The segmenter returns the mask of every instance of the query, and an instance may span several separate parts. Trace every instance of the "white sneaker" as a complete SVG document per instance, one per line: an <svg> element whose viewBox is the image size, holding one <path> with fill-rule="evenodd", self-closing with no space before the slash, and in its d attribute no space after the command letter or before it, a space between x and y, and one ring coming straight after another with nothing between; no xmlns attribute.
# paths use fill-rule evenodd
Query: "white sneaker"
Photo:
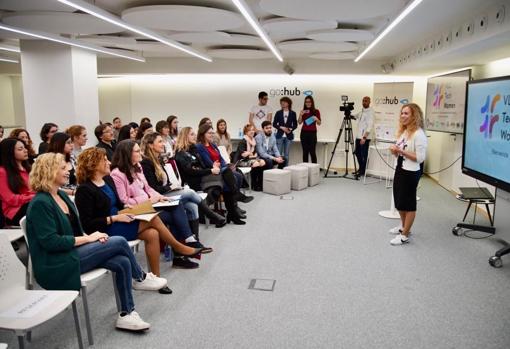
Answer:
<svg viewBox="0 0 510 349"><path fill-rule="evenodd" d="M131 313L124 316L118 316L116 323L116 328L125 330L134 331L141 331L146 330L150 328L150 324L142 320L138 313L136 311L132 311Z"/></svg>
<svg viewBox="0 0 510 349"><path fill-rule="evenodd" d="M395 227L390 229L389 232L391 234L399 234L401 233L403 228L401 227L403 226L397 226Z"/></svg>
<svg viewBox="0 0 510 349"><path fill-rule="evenodd" d="M391 245L402 245L408 243L409 243L409 238L401 234L400 234L395 237L395 238L390 241Z"/></svg>
<svg viewBox="0 0 510 349"><path fill-rule="evenodd" d="M155 291L160 289L166 286L168 281L164 278L157 277L157 276L150 272L146 274L146 278L142 281L139 281L133 280L132 287L136 290L140 290Z"/></svg>

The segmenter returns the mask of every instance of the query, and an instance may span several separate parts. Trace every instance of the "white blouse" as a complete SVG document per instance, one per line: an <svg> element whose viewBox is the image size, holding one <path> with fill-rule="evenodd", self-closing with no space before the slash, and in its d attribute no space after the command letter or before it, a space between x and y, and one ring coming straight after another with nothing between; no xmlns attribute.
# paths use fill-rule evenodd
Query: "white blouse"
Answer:
<svg viewBox="0 0 510 349"><path fill-rule="evenodd" d="M404 159L402 167L405 170L412 171L416 171L420 170L420 164L425 160L426 156L427 144L428 144L427 137L423 129L419 128L414 134L408 135L407 131L402 134L398 139L396 145L401 149L407 151L416 153L416 161L412 161L412 160L404 156ZM395 162L395 167L398 160L398 156Z"/></svg>

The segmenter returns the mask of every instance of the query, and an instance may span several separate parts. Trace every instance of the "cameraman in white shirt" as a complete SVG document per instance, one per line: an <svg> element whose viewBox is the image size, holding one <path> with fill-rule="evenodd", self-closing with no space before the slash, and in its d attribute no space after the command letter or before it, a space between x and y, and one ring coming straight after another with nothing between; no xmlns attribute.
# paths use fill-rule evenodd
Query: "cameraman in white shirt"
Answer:
<svg viewBox="0 0 510 349"><path fill-rule="evenodd" d="M355 154L357 158L359 166L358 170L354 174L357 176L363 176L365 173L370 141L370 134L373 128L374 117L373 114L373 110L370 106L371 98L365 95L362 100L362 111L357 114L356 117L358 120L358 126L355 144Z"/></svg>

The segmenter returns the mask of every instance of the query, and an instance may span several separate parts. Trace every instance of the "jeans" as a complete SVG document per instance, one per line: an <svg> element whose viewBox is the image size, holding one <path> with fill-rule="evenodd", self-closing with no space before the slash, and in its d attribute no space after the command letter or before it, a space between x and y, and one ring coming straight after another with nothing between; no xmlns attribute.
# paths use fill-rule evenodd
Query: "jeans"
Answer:
<svg viewBox="0 0 510 349"><path fill-rule="evenodd" d="M171 197L178 195L182 195L181 196L180 202L182 202L189 221L199 219L199 212L198 205L203 199L193 190L189 188L183 188L183 189L170 192L164 196Z"/></svg>
<svg viewBox="0 0 510 349"><path fill-rule="evenodd" d="M134 310L134 303L132 293L132 279L140 280L143 276L143 272L131 250L125 238L118 236L111 236L105 244L96 241L92 243L87 243L76 248L80 261L81 274L100 267L110 270L116 274L115 280L121 304L121 310L129 313Z"/></svg>
<svg viewBox="0 0 510 349"><path fill-rule="evenodd" d="M185 240L192 235L191 229L188 222L188 218L185 211L183 203L180 201L178 205L160 210L159 216L165 225L169 226L170 229L175 238L180 241L184 241Z"/></svg>
<svg viewBox="0 0 510 349"><path fill-rule="evenodd" d="M310 155L312 163L317 163L316 149L317 139L317 131L301 131L300 138L302 147L303 155L303 162L308 162L309 155Z"/></svg>
<svg viewBox="0 0 510 349"><path fill-rule="evenodd" d="M354 152L358 161L359 167L359 173L360 175L364 175L365 173L368 156L370 139L369 141L368 138L362 146L360 143L361 139L357 138L355 142L355 152Z"/></svg>
<svg viewBox="0 0 510 349"><path fill-rule="evenodd" d="M276 140L277 147L281 155L286 159L287 163L289 162L289 153L291 141L286 137L282 137L282 138Z"/></svg>
<svg viewBox="0 0 510 349"><path fill-rule="evenodd" d="M287 164L288 160L285 158L284 157L284 162L280 164L278 164L276 162L269 158L265 158L264 160L266 163L266 164L263 168L264 170L269 169L273 169L273 167L277 164L277 168L279 169L283 169Z"/></svg>

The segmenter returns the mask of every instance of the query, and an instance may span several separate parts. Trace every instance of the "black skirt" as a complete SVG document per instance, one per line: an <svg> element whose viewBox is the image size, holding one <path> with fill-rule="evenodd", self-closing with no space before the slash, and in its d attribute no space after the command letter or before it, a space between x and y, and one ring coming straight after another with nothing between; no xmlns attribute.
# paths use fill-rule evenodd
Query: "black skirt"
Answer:
<svg viewBox="0 0 510 349"><path fill-rule="evenodd" d="M398 211L416 211L416 202L417 188L420 176L420 171L410 171L402 169L403 168L398 165L394 177L393 188L393 192L395 207Z"/></svg>

